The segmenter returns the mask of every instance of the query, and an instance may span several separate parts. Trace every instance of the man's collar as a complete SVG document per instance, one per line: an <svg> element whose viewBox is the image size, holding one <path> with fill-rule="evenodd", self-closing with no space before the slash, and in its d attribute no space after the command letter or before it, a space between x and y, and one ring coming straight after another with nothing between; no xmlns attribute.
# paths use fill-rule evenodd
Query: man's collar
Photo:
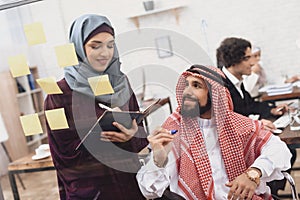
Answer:
<svg viewBox="0 0 300 200"><path fill-rule="evenodd" d="M215 117L213 117L209 119L205 119L198 117L197 120L198 118L198 122L201 128L202 127L211 127L216 126L216 124Z"/></svg>
<svg viewBox="0 0 300 200"><path fill-rule="evenodd" d="M222 70L226 76L232 83L232 84L240 87L240 86L242 82L243 81L238 79L232 74L231 73L226 67L223 67Z"/></svg>

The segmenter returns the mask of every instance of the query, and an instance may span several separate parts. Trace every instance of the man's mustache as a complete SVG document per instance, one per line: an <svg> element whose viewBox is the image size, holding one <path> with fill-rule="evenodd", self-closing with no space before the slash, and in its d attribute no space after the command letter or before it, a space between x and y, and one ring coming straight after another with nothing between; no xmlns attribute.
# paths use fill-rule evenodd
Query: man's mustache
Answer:
<svg viewBox="0 0 300 200"><path fill-rule="evenodd" d="M183 96L183 100L184 102L187 98L187 100L194 101L198 102L198 99L191 96L185 95Z"/></svg>

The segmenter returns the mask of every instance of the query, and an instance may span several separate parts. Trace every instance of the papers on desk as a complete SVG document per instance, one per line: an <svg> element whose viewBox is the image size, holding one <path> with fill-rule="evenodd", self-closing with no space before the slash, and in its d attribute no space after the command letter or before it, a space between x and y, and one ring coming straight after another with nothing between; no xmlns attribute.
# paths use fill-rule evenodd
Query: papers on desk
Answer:
<svg viewBox="0 0 300 200"><path fill-rule="evenodd" d="M293 83L293 86L298 87L300 87L300 81L297 81Z"/></svg>
<svg viewBox="0 0 300 200"><path fill-rule="evenodd" d="M286 84L272 85L265 86L260 89L259 90L260 93L266 92L268 95L269 96L279 95L283 94L287 94L292 93L293 89L293 84L291 83L284 83Z"/></svg>

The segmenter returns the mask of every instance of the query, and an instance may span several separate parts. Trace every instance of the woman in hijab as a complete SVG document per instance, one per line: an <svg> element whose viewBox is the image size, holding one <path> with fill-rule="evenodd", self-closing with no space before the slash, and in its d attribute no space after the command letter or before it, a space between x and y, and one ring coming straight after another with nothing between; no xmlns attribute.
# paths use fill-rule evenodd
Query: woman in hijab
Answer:
<svg viewBox="0 0 300 200"><path fill-rule="evenodd" d="M47 129L50 148L53 160L57 173L60 197L62 199L95 199L108 200L129 199L134 200L144 199L139 190L135 177L136 172L140 167L137 154L140 151L148 144L143 126L132 120L132 127L128 129L115 122L113 123L121 132L109 131L101 131L101 127L97 126L93 130L86 138L84 138L95 123L105 110L98 105L99 103L104 104L109 107L116 107L122 110L138 111L139 109L136 98L131 88L127 78L120 70L120 64L118 52L114 40L114 30L107 18L103 16L89 14L81 16L75 20L71 26L69 36L70 42L74 44L79 63L78 65L65 68L65 78L57 82L64 94L56 94L48 95L45 101L45 110L50 110L63 108L68 122L69 128L56 130L51 130L47 121ZM108 94L95 96L88 82L88 78L101 75L108 75L110 83L114 91L114 94ZM83 143L80 143L83 138L85 139Z"/></svg>

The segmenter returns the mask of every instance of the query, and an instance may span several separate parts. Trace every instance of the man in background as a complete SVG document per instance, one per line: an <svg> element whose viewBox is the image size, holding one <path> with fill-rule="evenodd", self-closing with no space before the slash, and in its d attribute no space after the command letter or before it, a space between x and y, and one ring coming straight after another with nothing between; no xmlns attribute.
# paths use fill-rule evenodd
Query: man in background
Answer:
<svg viewBox="0 0 300 200"><path fill-rule="evenodd" d="M255 60L252 56L251 47L251 43L245 39L239 38L227 38L223 40L220 46L217 50L217 61L219 68L221 68L226 77L226 83L232 98L234 106L234 111L241 114L245 116L249 116L251 114L258 114L263 123L266 128L270 130L275 129L274 124L270 121L265 119L271 118L273 116L279 116L283 114L287 109L287 104L281 104L276 107L266 102L256 102L245 89L243 82L243 75L251 75L251 67L255 64Z"/></svg>
<svg viewBox="0 0 300 200"><path fill-rule="evenodd" d="M234 107L234 111L241 114L245 116L249 116L251 114L258 114L265 128L269 130L274 130L275 126L269 119L275 116L279 116L283 114L288 108L287 104L281 104L276 107L266 102L259 102L255 101L245 89L243 82L243 75L250 75L252 70L251 69L255 63L255 59L253 56L250 42L244 39L231 37L232 38L227 38L222 41L221 44L217 50L217 59L218 67L221 68L226 77L226 83L231 95L233 102ZM284 189L286 180L276 181L270 183L272 194L277 194L278 189ZM296 159L296 150L293 148L289 148L293 156L291 160L291 164L292 166Z"/></svg>

